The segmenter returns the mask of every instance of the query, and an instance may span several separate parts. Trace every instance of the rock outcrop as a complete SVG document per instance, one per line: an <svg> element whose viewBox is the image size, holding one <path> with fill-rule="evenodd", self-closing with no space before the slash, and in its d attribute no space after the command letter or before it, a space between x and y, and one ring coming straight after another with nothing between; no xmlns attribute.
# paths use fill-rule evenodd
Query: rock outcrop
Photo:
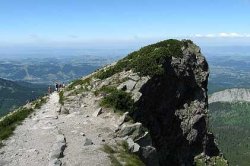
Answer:
<svg viewBox="0 0 250 166"><path fill-rule="evenodd" d="M129 111L129 115L136 123L132 124L119 122L121 126L118 127L116 136L125 139L131 147L130 148L139 155L146 165L191 165L195 164L198 156L199 161L203 161L209 164L209 158L220 155L219 150L214 142L214 137L208 130L208 104L207 87L209 72L208 64L201 52L200 48L190 41L185 40L181 41L169 40L145 47L140 50L133 53L118 62L107 67L83 79L82 87L87 87L91 86L93 91L97 92L101 99L106 98L108 99L104 102L109 107L120 110L122 103L116 98L120 98L124 102L121 91L130 95L134 105L124 110ZM114 100L107 96L112 96L113 90L104 90L108 88L116 88L118 94ZM110 104L105 102L114 102Z"/></svg>

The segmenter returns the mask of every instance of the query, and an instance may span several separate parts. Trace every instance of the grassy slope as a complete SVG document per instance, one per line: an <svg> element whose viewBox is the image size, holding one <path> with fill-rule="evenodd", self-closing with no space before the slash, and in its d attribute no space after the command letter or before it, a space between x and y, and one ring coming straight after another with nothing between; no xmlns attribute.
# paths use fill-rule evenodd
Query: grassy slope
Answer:
<svg viewBox="0 0 250 166"><path fill-rule="evenodd" d="M216 135L218 142L220 148L231 165L241 165L239 166L249 165L250 161L250 117L250 103L221 103L212 103L209 108L211 117L210 122L210 126L214 134Z"/></svg>
<svg viewBox="0 0 250 166"><path fill-rule="evenodd" d="M96 77L100 79L104 79L124 70L128 70L132 69L135 72L139 73L139 75L144 76L149 76L160 75L164 74L164 70L163 67L167 60L168 59L172 57L181 57L183 56L182 47L186 47L189 45L187 44L192 44L192 41L186 40L188 41L182 41L171 39L170 40L166 40L144 47L137 51L133 52L124 58L117 62L117 64L108 68L104 70L99 71L96 75Z"/></svg>
<svg viewBox="0 0 250 166"><path fill-rule="evenodd" d="M15 129L18 125L22 123L22 121L26 118L36 109L40 109L43 104L47 102L47 98L45 97L43 97L31 103L34 107L34 109L32 108L28 108L22 107L18 108L17 110L12 113L9 114L1 119L0 120L0 148L3 144L2 141L10 137L13 133Z"/></svg>

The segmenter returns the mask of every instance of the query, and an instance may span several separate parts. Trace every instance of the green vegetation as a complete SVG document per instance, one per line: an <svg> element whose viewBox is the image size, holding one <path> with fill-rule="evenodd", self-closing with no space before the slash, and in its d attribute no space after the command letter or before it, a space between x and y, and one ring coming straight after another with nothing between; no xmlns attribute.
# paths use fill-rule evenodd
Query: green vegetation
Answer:
<svg viewBox="0 0 250 166"><path fill-rule="evenodd" d="M84 92L88 91L87 87L85 85L84 87L82 86L79 88L74 90L71 94L71 95L75 95L82 94Z"/></svg>
<svg viewBox="0 0 250 166"><path fill-rule="evenodd" d="M94 92L95 96L99 95L100 94L104 94L104 95L112 93L116 91L117 91L116 87L110 86L104 86Z"/></svg>
<svg viewBox="0 0 250 166"><path fill-rule="evenodd" d="M36 109L40 109L42 105L46 103L48 98L46 97L41 97L41 98L33 102L35 110Z"/></svg>
<svg viewBox="0 0 250 166"><path fill-rule="evenodd" d="M132 69L134 72L138 72L140 76L147 76L160 75L164 74L164 65L169 57L182 57L183 53L182 52L182 46L187 47L188 43L193 43L190 41L182 41L171 39L169 40L162 41L142 48L141 49L130 54L122 60L118 61L116 65L109 67L98 72L95 76L96 77L100 79L104 79L124 70L128 70Z"/></svg>
<svg viewBox="0 0 250 166"><path fill-rule="evenodd" d="M20 106L24 104L29 100L35 99L40 96L44 95L44 94L47 90L47 85L32 84L23 82L15 82L7 80L1 79L0 77L0 117L5 115L9 112L12 111Z"/></svg>
<svg viewBox="0 0 250 166"><path fill-rule="evenodd" d="M1 141L6 139L13 134L13 132L18 124L20 124L24 119L30 115L30 113L34 111L33 109L21 108L20 109L10 115L7 116L0 121L0 143Z"/></svg>
<svg viewBox="0 0 250 166"><path fill-rule="evenodd" d="M245 102L229 103L224 103L218 102L210 104L209 108L210 112L210 127L216 137L219 147L228 161L229 161L230 165L249 165L250 161L249 154L250 156L250 103Z"/></svg>
<svg viewBox="0 0 250 166"><path fill-rule="evenodd" d="M69 86L64 90L69 91L71 91L71 93L69 94L74 95L80 94L82 93L90 90L89 87L89 85L92 89L91 83L90 85L90 82L92 78L93 77L87 77L89 78L75 80L71 82ZM79 86L81 87L76 88L74 87Z"/></svg>
<svg viewBox="0 0 250 166"><path fill-rule="evenodd" d="M87 77L89 78L75 80L65 89L68 90L73 90L75 86L82 85L90 85L91 77Z"/></svg>
<svg viewBox="0 0 250 166"><path fill-rule="evenodd" d="M212 157L208 159L206 159L203 157L201 157L195 158L195 166L213 166L211 165L216 166L228 166L228 164L226 160L222 157L216 156L217 157Z"/></svg>
<svg viewBox="0 0 250 166"><path fill-rule="evenodd" d="M122 142L117 144L116 146L112 146L112 147L106 144L103 146L102 150L110 155L109 156L109 157L111 161L112 165L113 166L142 166L146 165L142 162L138 156L130 152L128 146L127 142L123 141Z"/></svg>
<svg viewBox="0 0 250 166"><path fill-rule="evenodd" d="M64 105L64 101L65 99L64 95L64 91L60 91L59 94L59 103L62 105Z"/></svg>
<svg viewBox="0 0 250 166"><path fill-rule="evenodd" d="M1 119L0 120L0 147L4 145L3 144L2 141L6 139L12 135L17 125L21 124L23 120L29 116L29 115L35 110L31 108L21 107L14 112L7 115ZM47 98L45 97L43 97L31 103L31 105L33 105L35 109L37 109L41 108L42 105L47 102Z"/></svg>
<svg viewBox="0 0 250 166"><path fill-rule="evenodd" d="M102 87L101 89L95 92L95 94L104 93L105 95L103 96L105 96L102 100L100 104L102 106L110 108L113 108L116 113L116 111L127 112L131 112L133 109L134 102L132 98L130 93L127 93L121 90L118 90L114 87Z"/></svg>

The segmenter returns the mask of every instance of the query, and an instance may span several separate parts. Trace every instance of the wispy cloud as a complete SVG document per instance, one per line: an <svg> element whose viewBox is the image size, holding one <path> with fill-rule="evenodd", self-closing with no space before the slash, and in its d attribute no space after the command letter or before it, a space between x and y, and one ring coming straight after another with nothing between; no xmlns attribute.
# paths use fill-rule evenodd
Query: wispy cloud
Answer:
<svg viewBox="0 0 250 166"><path fill-rule="evenodd" d="M194 37L203 38L250 38L250 34L244 33L244 34L232 32L228 33L229 32L220 32L222 33L211 34L213 33L207 34L195 34Z"/></svg>

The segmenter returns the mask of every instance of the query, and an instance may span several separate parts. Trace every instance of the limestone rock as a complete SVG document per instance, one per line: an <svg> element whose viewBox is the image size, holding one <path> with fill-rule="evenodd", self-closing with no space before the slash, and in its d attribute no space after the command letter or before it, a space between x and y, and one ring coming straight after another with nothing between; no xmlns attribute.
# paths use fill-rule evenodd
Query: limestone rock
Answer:
<svg viewBox="0 0 250 166"><path fill-rule="evenodd" d="M116 88L120 90L125 90L129 92L131 92L134 88L136 84L136 81L131 80L127 80L127 81L121 84Z"/></svg>
<svg viewBox="0 0 250 166"><path fill-rule="evenodd" d="M143 135L145 130L143 128L141 123L136 123L134 124L126 125L122 126L121 130L117 133L119 137L122 137L129 136L133 139L139 138L139 137Z"/></svg>
<svg viewBox="0 0 250 166"><path fill-rule="evenodd" d="M151 146L152 144L152 140L150 135L148 131L145 132L134 140L134 142L135 142L141 146L144 146L142 147L147 146Z"/></svg>
<svg viewBox="0 0 250 166"><path fill-rule="evenodd" d="M64 143L65 145L66 141L64 135L60 134L56 136L56 142L59 143Z"/></svg>
<svg viewBox="0 0 250 166"><path fill-rule="evenodd" d="M141 77L137 75L139 74L134 73L132 74L130 74L129 77L131 80L138 81L140 78Z"/></svg>
<svg viewBox="0 0 250 166"><path fill-rule="evenodd" d="M60 109L60 113L63 114L69 114L69 110L63 106L61 106Z"/></svg>
<svg viewBox="0 0 250 166"><path fill-rule="evenodd" d="M56 136L56 142L53 144L52 149L49 155L50 159L51 160L57 161L55 160L58 159L62 157L63 157L63 153L66 147L66 140L64 136L65 135L59 134L57 135Z"/></svg>
<svg viewBox="0 0 250 166"><path fill-rule="evenodd" d="M141 157L145 164L149 166L159 166L159 161L157 153L155 148L151 146L145 146L147 147L142 147L140 150Z"/></svg>
<svg viewBox="0 0 250 166"><path fill-rule="evenodd" d="M92 115L95 117L99 116L102 112L103 109L102 108L98 108Z"/></svg>
<svg viewBox="0 0 250 166"><path fill-rule="evenodd" d="M139 152L140 148L140 147L141 146L136 143L130 138L127 139L128 146L130 151L134 153Z"/></svg>
<svg viewBox="0 0 250 166"><path fill-rule="evenodd" d="M62 164L62 162L58 159L54 159L49 162L49 166L61 166Z"/></svg>
<svg viewBox="0 0 250 166"><path fill-rule="evenodd" d="M94 144L91 139L85 137L84 140L84 146L94 145L92 144Z"/></svg>
<svg viewBox="0 0 250 166"><path fill-rule="evenodd" d="M49 157L52 159L57 159L63 157L63 152L66 146L65 143L55 143L52 148L52 152L51 150Z"/></svg>
<svg viewBox="0 0 250 166"><path fill-rule="evenodd" d="M128 115L129 113L130 112L126 112L119 118L118 123L118 124L120 127L123 123L128 121L129 119Z"/></svg>

